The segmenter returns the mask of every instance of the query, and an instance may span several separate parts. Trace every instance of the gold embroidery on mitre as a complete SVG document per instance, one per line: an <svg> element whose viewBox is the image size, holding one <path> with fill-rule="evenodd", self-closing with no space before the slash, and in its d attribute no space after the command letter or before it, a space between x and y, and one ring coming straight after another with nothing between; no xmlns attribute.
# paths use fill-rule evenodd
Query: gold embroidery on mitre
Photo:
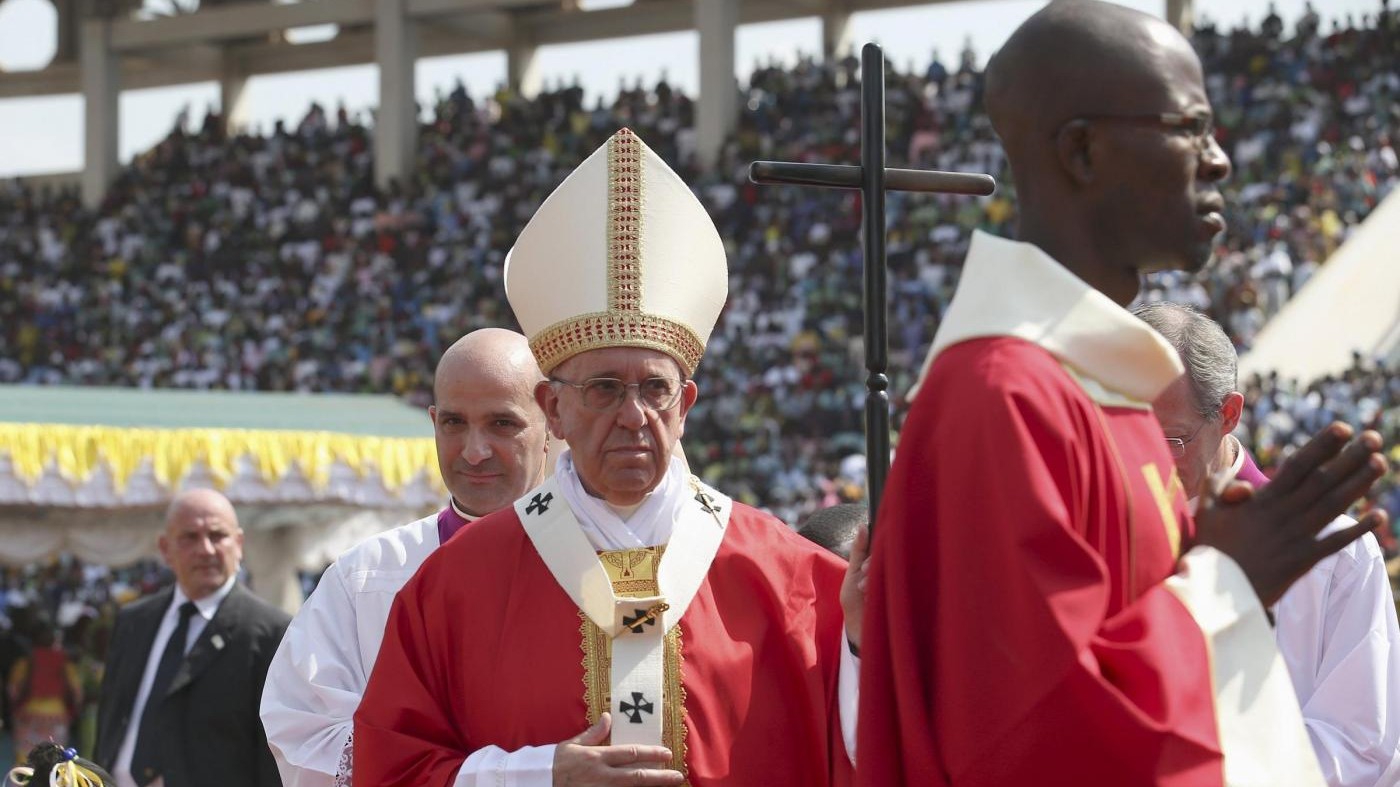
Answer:
<svg viewBox="0 0 1400 787"><path fill-rule="evenodd" d="M643 185L642 150L640 141L629 129L623 128L608 141L608 190L607 246L608 260L607 277L608 311L641 312L641 226Z"/></svg>
<svg viewBox="0 0 1400 787"><path fill-rule="evenodd" d="M704 345L693 331L686 326L659 316L638 312L596 312L572 317L554 324L536 334L528 343L543 372L547 374L565 360L585 351L611 347L639 347L653 349L675 357L682 365L687 375L693 374L704 352Z"/></svg>
<svg viewBox="0 0 1400 787"><path fill-rule="evenodd" d="M643 292L644 217L646 173L644 147L640 139L627 128L619 130L606 144L607 174L606 256L605 283L607 298L605 310L567 317L533 334L529 345L543 372L547 374L570 357L590 350L617 347L636 347L656 350L676 358L687 376L693 375L706 347L696 331L683 323L644 311Z"/></svg>
<svg viewBox="0 0 1400 787"><path fill-rule="evenodd" d="M686 694L682 682L681 627L679 623L665 633L663 659L664 681L662 742L674 755L667 767L686 775L686 733L684 714ZM659 595L657 576L665 546L603 551L598 552L600 561L612 582L614 591L620 597L646 597ZM580 629L588 723L593 724L611 705L611 639L580 610Z"/></svg>

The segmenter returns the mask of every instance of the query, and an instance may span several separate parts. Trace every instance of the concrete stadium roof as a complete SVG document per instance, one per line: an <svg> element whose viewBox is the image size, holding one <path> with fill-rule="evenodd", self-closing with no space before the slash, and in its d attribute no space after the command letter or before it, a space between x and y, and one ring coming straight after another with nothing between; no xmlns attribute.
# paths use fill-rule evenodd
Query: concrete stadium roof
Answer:
<svg viewBox="0 0 1400 787"><path fill-rule="evenodd" d="M218 80L231 69L247 76L374 63L375 0L308 0L284 5L251 1L225 2L190 13L148 20L129 16L113 20L110 43L120 60L120 83L125 90ZM590 11L576 9L577 0L402 0L407 18L423 22L417 56L426 57L500 50L525 42L535 47L695 29L695 0L636 0L631 6ZM744 0L738 4L739 22L743 24L932 4L946 0ZM38 71L0 73L0 98L80 92L82 74L74 46L71 54ZM286 29L325 24L340 25L340 35L327 42L292 45L281 36ZM83 19L59 18L74 39Z"/></svg>

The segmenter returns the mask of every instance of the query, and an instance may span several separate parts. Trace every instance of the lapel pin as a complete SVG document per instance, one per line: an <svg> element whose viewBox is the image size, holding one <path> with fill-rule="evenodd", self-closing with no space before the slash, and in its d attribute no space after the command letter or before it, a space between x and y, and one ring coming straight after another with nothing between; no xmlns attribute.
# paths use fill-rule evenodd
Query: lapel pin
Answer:
<svg viewBox="0 0 1400 787"><path fill-rule="evenodd" d="M218 634L214 634L211 638L211 643L216 650L221 650L225 647L225 642L222 636Z"/></svg>

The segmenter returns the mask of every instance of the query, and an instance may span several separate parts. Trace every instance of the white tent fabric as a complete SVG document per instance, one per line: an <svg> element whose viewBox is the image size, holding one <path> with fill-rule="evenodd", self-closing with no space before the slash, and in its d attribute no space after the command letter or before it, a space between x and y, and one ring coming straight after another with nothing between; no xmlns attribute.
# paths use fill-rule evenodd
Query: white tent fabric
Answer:
<svg viewBox="0 0 1400 787"><path fill-rule="evenodd" d="M1351 365L1353 351L1371 358L1395 352L1400 340L1400 189L1391 193L1347 240L1261 331L1251 350L1240 359L1240 377L1277 371L1282 378L1310 381L1326 375L1340 373Z"/></svg>
<svg viewBox="0 0 1400 787"><path fill-rule="evenodd" d="M232 461L236 472L220 490L234 503L342 503L374 508L419 508L439 502L444 497L436 472L421 471L410 483L391 491L371 465L364 474L340 460L330 464L327 485L319 489L294 463L283 477L272 482L264 478L251 457L243 456ZM172 496L171 490L157 479L152 458L145 457L120 489L107 462L97 462L86 479L69 479L52 460L44 468L41 476L31 483L20 474L11 456L0 446L0 505L32 505L89 508L108 508L165 505ZM216 478L205 461L196 461L181 481L181 488L220 488Z"/></svg>
<svg viewBox="0 0 1400 787"><path fill-rule="evenodd" d="M149 524L103 524L94 527L74 528L63 522L47 522L42 516L30 521L25 512L12 512L0 521L5 536L0 542L0 562L12 565L23 565L38 562L61 552L68 552L85 562L109 565L126 565L153 554L155 550L153 527Z"/></svg>
<svg viewBox="0 0 1400 787"><path fill-rule="evenodd" d="M316 572L353 545L381 531L419 518L443 504L437 497L428 506L367 509L348 505L319 505L234 503L244 532L244 566L261 596L293 613L302 601L298 571ZM115 566L127 565L141 559L158 557L157 538L163 526L163 505L111 509L97 508L58 508L50 506L11 506L0 508L0 564L21 565L38 562L66 552L87 563Z"/></svg>

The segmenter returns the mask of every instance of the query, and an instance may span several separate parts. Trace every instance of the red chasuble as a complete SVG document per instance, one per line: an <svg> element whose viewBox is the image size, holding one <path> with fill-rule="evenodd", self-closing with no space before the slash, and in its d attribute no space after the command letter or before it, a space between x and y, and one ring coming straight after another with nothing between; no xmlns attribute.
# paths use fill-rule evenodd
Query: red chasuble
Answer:
<svg viewBox="0 0 1400 787"><path fill-rule="evenodd" d="M1213 547L1195 546L1184 494L1149 403L1183 372L1175 351L1159 335L1034 246L975 232L958 290L939 329L901 439L880 514L867 589L859 728L859 782L866 785L1028 785L1214 787L1322 787L1291 683L1258 599L1239 565Z"/></svg>
<svg viewBox="0 0 1400 787"><path fill-rule="evenodd" d="M1223 780L1206 646L1197 622L1162 583L1176 571L1181 524L1190 522L1179 481L1152 411L1141 406L1095 402L1079 379L1046 351L1022 339L1002 337L965 341L942 351L917 398L904 429L879 517L864 633L859 748L860 783L867 785L1219 785Z"/></svg>
<svg viewBox="0 0 1400 787"><path fill-rule="evenodd" d="M584 666L597 663L596 642L576 607L539 557L514 510L503 510L480 520L436 551L398 595L367 691L354 719L356 782L377 787L449 785L468 754L491 744L511 752L528 745L557 744L581 732L592 721L587 694L609 679ZM839 594L845 564L797 536L781 522L744 505L734 504L723 540L698 593L678 625L684 730L682 754L690 785L801 787L850 784L851 768L841 736L837 700L839 658L844 636Z"/></svg>

